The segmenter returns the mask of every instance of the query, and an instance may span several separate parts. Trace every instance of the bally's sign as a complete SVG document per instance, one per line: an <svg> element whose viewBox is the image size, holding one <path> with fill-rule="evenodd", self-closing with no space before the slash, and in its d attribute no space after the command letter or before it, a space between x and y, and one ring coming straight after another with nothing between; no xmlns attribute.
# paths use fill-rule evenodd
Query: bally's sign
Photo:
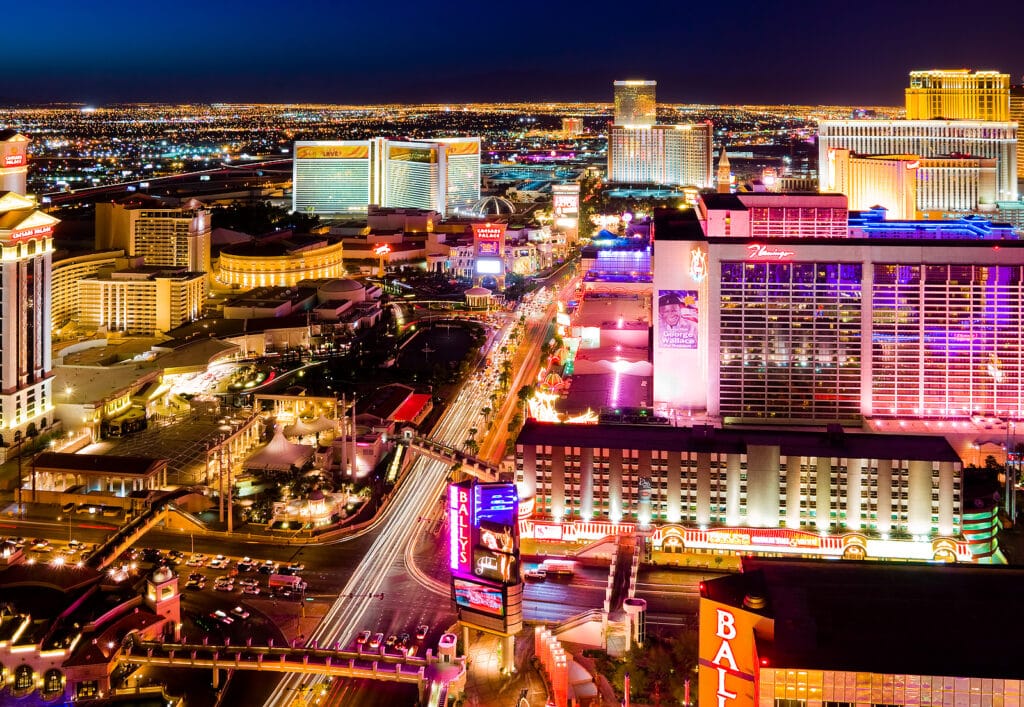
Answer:
<svg viewBox="0 0 1024 707"><path fill-rule="evenodd" d="M754 624L762 618L754 614L702 598L700 604L699 707L754 707L757 703L757 681L755 673Z"/></svg>

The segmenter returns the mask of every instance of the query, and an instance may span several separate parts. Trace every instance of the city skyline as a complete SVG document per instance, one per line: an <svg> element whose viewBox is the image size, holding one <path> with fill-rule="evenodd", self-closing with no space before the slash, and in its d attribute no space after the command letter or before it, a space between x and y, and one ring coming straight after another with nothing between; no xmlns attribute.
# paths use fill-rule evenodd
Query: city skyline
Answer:
<svg viewBox="0 0 1024 707"><path fill-rule="evenodd" d="M401 0L389 6L387 16L366 7L338 7L316 0L305 0L284 17L269 3L201 5L193 0L179 4L173 15L134 6L130 11L108 2L82 6L63 0L52 0L32 9L12 8L13 26L24 28L7 39L7 78L0 103L13 104L68 101L99 105L131 101L334 103L610 100L610 81L625 78L657 79L660 99L667 103L808 103L900 105L906 73L914 69L971 67L1007 71L1016 83L1024 72L1013 33L1024 17L1021 7L1004 8L997 22L966 35L960 17L917 0L893 6L872 0L855 5L796 3L784 10L745 2L726 11L715 7L687 6L685 13L665 3L654 3L628 23L622 36L601 31L622 9L610 3L561 3L540 18L521 22L506 9L461 1L449 4L444 13ZM827 55L816 46L821 37L829 37Z"/></svg>

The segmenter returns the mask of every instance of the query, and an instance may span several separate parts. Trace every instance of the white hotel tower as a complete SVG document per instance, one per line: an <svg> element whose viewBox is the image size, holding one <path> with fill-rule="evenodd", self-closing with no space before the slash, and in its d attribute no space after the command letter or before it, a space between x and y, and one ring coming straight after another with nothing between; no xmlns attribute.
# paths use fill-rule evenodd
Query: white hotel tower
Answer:
<svg viewBox="0 0 1024 707"><path fill-rule="evenodd" d="M37 210L34 199L11 191L0 192L0 299L0 377L2 381L0 392L0 457L5 457L10 446L47 428L53 421L51 343L50 332L51 298L52 232L58 220Z"/></svg>

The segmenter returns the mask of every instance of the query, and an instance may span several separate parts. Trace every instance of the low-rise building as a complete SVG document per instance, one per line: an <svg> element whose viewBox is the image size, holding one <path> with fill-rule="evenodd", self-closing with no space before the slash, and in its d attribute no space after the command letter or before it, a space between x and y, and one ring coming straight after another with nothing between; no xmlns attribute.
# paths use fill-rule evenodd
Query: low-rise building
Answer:
<svg viewBox="0 0 1024 707"><path fill-rule="evenodd" d="M80 305L80 325L87 328L147 335L163 333L201 316L206 294L206 273L151 266L140 266L113 272L108 275L97 274L80 280L78 286Z"/></svg>

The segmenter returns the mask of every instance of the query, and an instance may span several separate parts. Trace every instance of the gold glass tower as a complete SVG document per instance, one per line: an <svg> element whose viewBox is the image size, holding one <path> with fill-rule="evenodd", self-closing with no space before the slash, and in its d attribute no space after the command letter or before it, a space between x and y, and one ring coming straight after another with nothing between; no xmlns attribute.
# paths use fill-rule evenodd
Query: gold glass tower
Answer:
<svg viewBox="0 0 1024 707"><path fill-rule="evenodd" d="M648 127L653 126L656 122L656 81L638 80L614 81L614 125L635 127L639 126Z"/></svg>

